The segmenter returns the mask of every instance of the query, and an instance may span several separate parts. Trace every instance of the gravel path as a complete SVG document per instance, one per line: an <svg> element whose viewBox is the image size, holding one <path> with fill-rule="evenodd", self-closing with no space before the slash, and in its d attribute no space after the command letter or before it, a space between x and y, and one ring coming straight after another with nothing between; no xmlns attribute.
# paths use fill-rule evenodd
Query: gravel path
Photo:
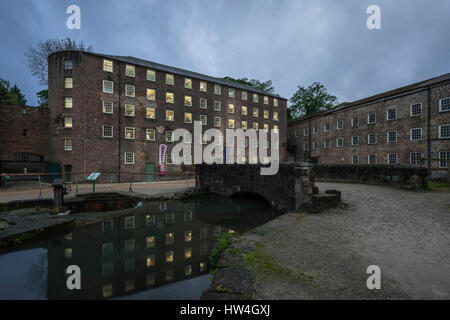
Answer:
<svg viewBox="0 0 450 320"><path fill-rule="evenodd" d="M257 273L256 290L252 297L259 299L450 299L450 192L411 192L384 186L376 186L355 184L317 183L320 190L335 189L341 190L344 205L340 208L333 208L316 215L308 214L287 214L260 227L252 233L248 233L239 238L233 245L237 248L248 252L249 247L261 257L272 261L257 264L252 268L263 271ZM366 272L369 265L378 265L381 270L381 290L367 290L366 281L369 276ZM270 274L270 268L277 270L277 275Z"/></svg>

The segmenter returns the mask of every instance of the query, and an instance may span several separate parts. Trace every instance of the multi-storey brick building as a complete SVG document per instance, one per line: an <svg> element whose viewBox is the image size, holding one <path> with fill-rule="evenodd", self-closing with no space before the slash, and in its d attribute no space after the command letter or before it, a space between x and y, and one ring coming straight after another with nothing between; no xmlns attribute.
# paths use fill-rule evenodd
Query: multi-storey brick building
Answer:
<svg viewBox="0 0 450 320"><path fill-rule="evenodd" d="M166 160L168 173L180 172L184 167L171 165L170 153L173 146L173 130L183 127L193 133L194 121L202 121L204 131L210 128L220 129L224 135L227 128L278 129L280 138L279 143L280 161L287 161L287 103L286 99L237 83L147 61L131 57L115 56L75 51L62 51L51 54L48 59L49 67L50 147L50 159L61 164L64 171L77 173L86 176L92 172L114 173L114 181L127 181L131 173L135 173L134 180L151 180L157 170L159 147L162 143L167 145L168 155Z"/></svg>
<svg viewBox="0 0 450 320"><path fill-rule="evenodd" d="M310 160L322 164L391 164L421 166L427 167L433 178L447 175L446 170L449 164L450 154L450 73L357 101L329 110L301 118L288 123L288 137L291 160L300 161Z"/></svg>

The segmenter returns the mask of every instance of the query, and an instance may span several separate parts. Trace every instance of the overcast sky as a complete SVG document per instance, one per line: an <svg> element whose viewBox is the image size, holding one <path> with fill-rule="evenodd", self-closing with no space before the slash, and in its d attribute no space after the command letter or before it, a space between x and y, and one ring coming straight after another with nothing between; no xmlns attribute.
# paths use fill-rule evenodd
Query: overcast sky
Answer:
<svg viewBox="0 0 450 320"><path fill-rule="evenodd" d="M450 0L444 0L307 0L134 0L109 1L23 0L0 0L0 33L2 41L0 53L0 78L6 79L22 88L30 105L36 105L36 92L42 89L37 78L32 77L26 65L24 54L29 46L35 46L41 39L70 37L94 45L94 52L133 56L218 77L253 78L263 81L272 80L277 93L289 99L299 86L307 86L318 80L341 101L352 101L415 82L450 72ZM66 29L66 9L71 3L81 7L81 30ZM366 8L373 3L381 7L381 30L368 30Z"/></svg>

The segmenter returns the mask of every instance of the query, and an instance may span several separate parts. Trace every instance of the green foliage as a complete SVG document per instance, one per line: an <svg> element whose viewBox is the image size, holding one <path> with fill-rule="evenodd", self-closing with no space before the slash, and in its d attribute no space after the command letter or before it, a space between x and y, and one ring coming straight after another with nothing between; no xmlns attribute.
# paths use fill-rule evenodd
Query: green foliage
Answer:
<svg viewBox="0 0 450 320"><path fill-rule="evenodd" d="M219 238L216 244L214 249L212 251L209 258L210 264L211 269L213 270L219 268L218 261L220 258L223 252L230 244L232 240L233 234L231 233L226 233L220 238Z"/></svg>
<svg viewBox="0 0 450 320"><path fill-rule="evenodd" d="M288 119L291 120L299 118L303 116L315 113L333 108L337 103L337 97L334 96L328 93L326 88L319 82L315 82L306 88L304 87L298 86L298 90L294 94L290 100L292 104L288 110Z"/></svg>
<svg viewBox="0 0 450 320"><path fill-rule="evenodd" d="M37 93L38 103L40 107L48 108L48 89L43 89L45 90L42 90Z"/></svg>
<svg viewBox="0 0 450 320"><path fill-rule="evenodd" d="M24 106L26 105L26 101L25 97L20 89L15 85L11 87L10 86L10 82L6 80L0 78L0 104L9 105Z"/></svg>
<svg viewBox="0 0 450 320"><path fill-rule="evenodd" d="M267 82L262 82L258 80L254 79L243 78L237 79L230 77L226 76L228 77L224 77L224 79L238 83L252 87L256 89L258 89L271 94L274 94L275 90L272 84L272 80L265 81Z"/></svg>
<svg viewBox="0 0 450 320"><path fill-rule="evenodd" d="M216 292L221 293L225 293L232 294L233 292L232 290L224 287L220 284L215 288L216 290Z"/></svg>

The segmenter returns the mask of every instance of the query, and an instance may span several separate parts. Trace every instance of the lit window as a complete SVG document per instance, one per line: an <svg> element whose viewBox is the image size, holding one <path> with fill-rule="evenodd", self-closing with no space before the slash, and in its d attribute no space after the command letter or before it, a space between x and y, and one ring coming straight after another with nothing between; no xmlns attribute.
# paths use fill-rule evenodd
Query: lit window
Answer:
<svg viewBox="0 0 450 320"><path fill-rule="evenodd" d="M166 254L166 261L167 263L171 263L174 262L174 252L172 251L167 251Z"/></svg>
<svg viewBox="0 0 450 320"><path fill-rule="evenodd" d="M247 115L248 111L246 106L242 106L241 111L242 115Z"/></svg>
<svg viewBox="0 0 450 320"><path fill-rule="evenodd" d="M273 131L276 133L278 133L278 125L274 125L273 127Z"/></svg>
<svg viewBox="0 0 450 320"><path fill-rule="evenodd" d="M205 262L200 262L200 272L203 272L207 270L207 263Z"/></svg>
<svg viewBox="0 0 450 320"><path fill-rule="evenodd" d="M259 126L257 122L253 122L253 128L256 132L257 130L258 132Z"/></svg>
<svg viewBox="0 0 450 320"><path fill-rule="evenodd" d="M70 138L65 138L64 141L64 150L67 151L72 151L72 139Z"/></svg>
<svg viewBox="0 0 450 320"><path fill-rule="evenodd" d="M233 88L229 88L229 97L230 97L234 98L235 96L235 89Z"/></svg>
<svg viewBox="0 0 450 320"><path fill-rule="evenodd" d="M217 95L221 95L221 86L219 85L214 85L214 93Z"/></svg>
<svg viewBox="0 0 450 320"><path fill-rule="evenodd" d="M214 111L216 111L220 112L221 110L221 102L219 101L214 101Z"/></svg>
<svg viewBox="0 0 450 320"><path fill-rule="evenodd" d="M165 241L166 245L170 245L174 244L174 233L166 233L165 237Z"/></svg>
<svg viewBox="0 0 450 320"><path fill-rule="evenodd" d="M418 103L410 106L410 116L414 116L421 115L422 113L422 103Z"/></svg>
<svg viewBox="0 0 450 320"><path fill-rule="evenodd" d="M266 105L270 104L269 103L269 97L265 96L264 96L263 100L264 98L263 103Z"/></svg>
<svg viewBox="0 0 450 320"><path fill-rule="evenodd" d="M191 242L192 240L192 232L193 231L189 230L184 232L184 236L185 242Z"/></svg>
<svg viewBox="0 0 450 320"><path fill-rule="evenodd" d="M72 97L65 97L64 108L68 109L72 109L73 105L73 102Z"/></svg>
<svg viewBox="0 0 450 320"><path fill-rule="evenodd" d="M136 228L135 227L135 217L133 216L127 216L124 221L125 223L125 229L127 230Z"/></svg>
<svg viewBox="0 0 450 320"><path fill-rule="evenodd" d="M247 100L248 99L248 95L246 91L242 91L241 95L242 99L243 100Z"/></svg>
<svg viewBox="0 0 450 320"><path fill-rule="evenodd" d="M235 109L234 104L228 104L228 112L233 114L235 113Z"/></svg>
<svg viewBox="0 0 450 320"><path fill-rule="evenodd" d="M111 93L112 95L113 91L113 83L112 81L104 80L103 81L103 92L106 93Z"/></svg>
<svg viewBox="0 0 450 320"><path fill-rule="evenodd" d="M243 130L247 130L247 121L242 121L241 125Z"/></svg>
<svg viewBox="0 0 450 320"><path fill-rule="evenodd" d="M228 122L228 128L233 129L234 127L234 120L233 119L229 119Z"/></svg>
<svg viewBox="0 0 450 320"><path fill-rule="evenodd" d="M109 72L113 72L113 61L104 59L103 62L103 71Z"/></svg>
<svg viewBox="0 0 450 320"><path fill-rule="evenodd" d="M410 139L414 141L421 140L422 140L422 128L414 128L410 130Z"/></svg>
<svg viewBox="0 0 450 320"><path fill-rule="evenodd" d="M112 138L113 136L113 126L109 125L103 125L102 128L102 136L106 138Z"/></svg>
<svg viewBox="0 0 450 320"><path fill-rule="evenodd" d="M278 112L273 112L273 120L275 121L279 121L278 114Z"/></svg>
<svg viewBox="0 0 450 320"><path fill-rule="evenodd" d="M151 107L147 107L146 110L146 118L151 119L155 119L156 114L155 109L156 108Z"/></svg>
<svg viewBox="0 0 450 320"><path fill-rule="evenodd" d="M155 265L155 255L153 254L146 256L146 265L147 267L151 267Z"/></svg>
<svg viewBox="0 0 450 320"><path fill-rule="evenodd" d="M146 96L147 99L152 100L154 101L156 98L156 94L154 89L147 89Z"/></svg>
<svg viewBox="0 0 450 320"><path fill-rule="evenodd" d="M185 88L192 89L192 79L188 78L185 78Z"/></svg>
<svg viewBox="0 0 450 320"><path fill-rule="evenodd" d="M156 220L155 215L147 215L146 218L146 226L154 226L156 222Z"/></svg>
<svg viewBox="0 0 450 320"><path fill-rule="evenodd" d="M72 128L72 117L70 116L65 116L64 119L64 127L67 128Z"/></svg>
<svg viewBox="0 0 450 320"><path fill-rule="evenodd" d="M269 125L268 124L264 124L263 127L264 127L264 131L268 132L269 130Z"/></svg>
<svg viewBox="0 0 450 320"><path fill-rule="evenodd" d="M192 113L185 113L184 116L184 122L187 123L192 123Z"/></svg>
<svg viewBox="0 0 450 320"><path fill-rule="evenodd" d="M397 118L396 109L394 108L395 109L391 109L387 110L386 115L387 113L387 120L395 120Z"/></svg>
<svg viewBox="0 0 450 320"><path fill-rule="evenodd" d="M155 130L153 129L146 129L146 140L154 141L155 139Z"/></svg>
<svg viewBox="0 0 450 320"><path fill-rule="evenodd" d="M131 77L135 77L135 66L130 65L126 65L126 76Z"/></svg>
<svg viewBox="0 0 450 320"><path fill-rule="evenodd" d="M202 124L203 125L207 125L207 116L205 115L200 115L200 120Z"/></svg>
<svg viewBox="0 0 450 320"><path fill-rule="evenodd" d="M103 106L102 110L103 108L103 113L112 114L113 114L113 102L109 101L103 101Z"/></svg>
<svg viewBox="0 0 450 320"><path fill-rule="evenodd" d="M268 110L264 110L263 113L264 119L269 119L269 111Z"/></svg>
<svg viewBox="0 0 450 320"><path fill-rule="evenodd" d="M395 131L389 131L391 132L387 132L387 142L390 143L396 143L397 141L397 132Z"/></svg>
<svg viewBox="0 0 450 320"><path fill-rule="evenodd" d="M125 164L134 164L134 153L132 152L125 152Z"/></svg>
<svg viewBox="0 0 450 320"><path fill-rule="evenodd" d="M65 77L64 80L64 88L68 89L72 89L73 87L73 78L71 77Z"/></svg>
<svg viewBox="0 0 450 320"><path fill-rule="evenodd" d="M258 111L259 113L258 109L259 108L253 108L253 117L258 117Z"/></svg>
<svg viewBox="0 0 450 320"><path fill-rule="evenodd" d="M200 81L200 91L205 92L207 92L207 83L203 81Z"/></svg>
<svg viewBox="0 0 450 320"><path fill-rule="evenodd" d="M369 154L368 157L368 164L375 164L377 163L376 156L375 154Z"/></svg>
<svg viewBox="0 0 450 320"><path fill-rule="evenodd" d="M126 84L125 87L125 95L129 97L135 97L135 87L134 85L130 85Z"/></svg>
<svg viewBox="0 0 450 320"><path fill-rule="evenodd" d="M166 121L174 121L174 111L172 110L166 110Z"/></svg>
<svg viewBox="0 0 450 320"><path fill-rule="evenodd" d="M174 85L174 75L170 74L166 74L166 84L170 85Z"/></svg>
<svg viewBox="0 0 450 320"><path fill-rule="evenodd" d="M173 131L166 131L166 142L173 142Z"/></svg>
<svg viewBox="0 0 450 320"><path fill-rule="evenodd" d="M200 108L205 109L207 109L207 99L201 98L200 99Z"/></svg>
<svg viewBox="0 0 450 320"><path fill-rule="evenodd" d="M450 138L450 124L446 124L448 125L443 125L439 126L439 138L442 139L446 139Z"/></svg>
<svg viewBox="0 0 450 320"><path fill-rule="evenodd" d="M190 276L192 273L192 266L190 265L186 266L185 267L185 276Z"/></svg>
<svg viewBox="0 0 450 320"><path fill-rule="evenodd" d="M185 250L185 259L190 259L192 256L192 248L188 247L186 247Z"/></svg>
<svg viewBox="0 0 450 320"><path fill-rule="evenodd" d="M259 98L258 94L253 94L253 101L254 103L258 103L259 102Z"/></svg>
<svg viewBox="0 0 450 320"><path fill-rule="evenodd" d="M388 154L388 164L393 165L398 164L398 155L396 154Z"/></svg>
<svg viewBox="0 0 450 320"><path fill-rule="evenodd" d="M166 102L172 104L174 103L174 94L172 93L167 92L166 95Z"/></svg>
<svg viewBox="0 0 450 320"><path fill-rule="evenodd" d="M153 70L147 70L147 80L150 81L155 81L156 79L156 72Z"/></svg>
<svg viewBox="0 0 450 320"><path fill-rule="evenodd" d="M111 284L107 284L109 285L103 285L102 288L103 298L107 298L111 296L112 296L113 292L113 285Z"/></svg>
<svg viewBox="0 0 450 320"><path fill-rule="evenodd" d="M71 59L66 59L65 62L65 69L68 70L72 70L73 64Z"/></svg>
<svg viewBox="0 0 450 320"><path fill-rule="evenodd" d="M185 96L184 101L185 106L192 106L192 97L190 96Z"/></svg>
<svg viewBox="0 0 450 320"><path fill-rule="evenodd" d="M214 126L217 127L221 127L221 117L214 117Z"/></svg>
<svg viewBox="0 0 450 320"><path fill-rule="evenodd" d="M336 147L343 147L343 138L338 138L336 141Z"/></svg>
<svg viewBox="0 0 450 320"><path fill-rule="evenodd" d="M274 97L273 102L274 107L278 107L278 100L279 99L275 98Z"/></svg>
<svg viewBox="0 0 450 320"><path fill-rule="evenodd" d="M372 113L368 114L368 124L375 124L376 122L376 113Z"/></svg>
<svg viewBox="0 0 450 320"><path fill-rule="evenodd" d="M368 137L368 144L371 144L372 145L377 143L377 138L376 134L369 134Z"/></svg>
<svg viewBox="0 0 450 320"><path fill-rule="evenodd" d="M125 116L134 117L135 115L135 106L130 104L126 104L125 107Z"/></svg>

